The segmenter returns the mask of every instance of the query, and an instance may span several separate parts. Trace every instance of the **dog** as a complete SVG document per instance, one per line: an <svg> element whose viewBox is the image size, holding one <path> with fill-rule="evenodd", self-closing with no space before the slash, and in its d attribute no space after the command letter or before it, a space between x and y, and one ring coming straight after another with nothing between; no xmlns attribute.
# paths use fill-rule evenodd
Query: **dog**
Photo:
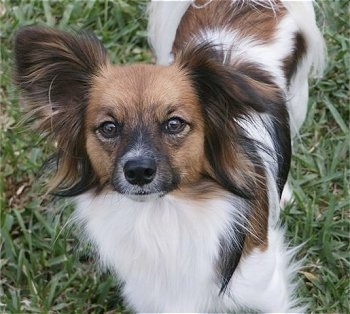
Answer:
<svg viewBox="0 0 350 314"><path fill-rule="evenodd" d="M196 0L192 1L153 1L149 8L149 38L157 61L156 65L142 64L119 66L112 65L102 44L92 33L73 34L45 27L27 27L18 31L15 40L15 80L30 111L34 127L57 143L56 170L48 190L75 202L75 222L83 228L82 238L90 242L97 251L100 263L120 279L126 305L137 312L240 312L249 310L267 312L288 312L302 309L295 295L295 273L299 265L293 258L294 251L285 244L284 231L279 222L280 200L289 173L291 154L291 139L297 132L305 117L307 107L309 74L322 72L324 49L322 37L316 25L313 4L309 2Z"/></svg>

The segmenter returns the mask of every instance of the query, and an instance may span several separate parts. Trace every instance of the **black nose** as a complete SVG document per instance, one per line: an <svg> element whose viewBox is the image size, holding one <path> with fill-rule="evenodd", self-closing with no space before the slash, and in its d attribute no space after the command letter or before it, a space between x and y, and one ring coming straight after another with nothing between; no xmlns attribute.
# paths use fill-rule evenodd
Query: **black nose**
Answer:
<svg viewBox="0 0 350 314"><path fill-rule="evenodd" d="M157 169L155 160L152 158L140 158L138 159L133 159L126 162L124 168L124 174L126 179L130 184L135 185L139 185L141 186L150 183L154 178L156 174L156 169Z"/></svg>

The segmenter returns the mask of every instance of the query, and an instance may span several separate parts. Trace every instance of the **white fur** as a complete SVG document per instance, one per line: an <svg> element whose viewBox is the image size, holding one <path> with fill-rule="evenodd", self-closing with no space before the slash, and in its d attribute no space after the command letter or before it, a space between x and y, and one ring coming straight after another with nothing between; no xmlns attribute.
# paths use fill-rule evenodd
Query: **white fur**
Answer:
<svg viewBox="0 0 350 314"><path fill-rule="evenodd" d="M164 65L168 65L172 60L171 52L177 29L183 15L191 4L192 0L184 0L182 1L161 1L153 2L149 7L149 25L148 34L150 43L156 54L158 64Z"/></svg>
<svg viewBox="0 0 350 314"><path fill-rule="evenodd" d="M292 136L296 135L305 119L307 111L308 95L308 77L319 77L322 75L325 63L325 44L321 34L316 24L315 15L311 1L294 1L290 2L283 2L289 12L291 17L302 32L306 39L307 47L307 53L301 64L298 66L298 70L292 79L290 86L286 93L288 101L287 103L290 115L290 120Z"/></svg>
<svg viewBox="0 0 350 314"><path fill-rule="evenodd" d="M277 167L275 154L267 154L264 149L258 152L265 165L268 183L270 204L269 211L268 248L264 251L256 249L242 259L231 280L225 294L219 296L221 284L217 270L221 239L229 239L233 236L231 226L232 221L244 225L242 213L248 204L243 200L228 193L221 197L203 201L182 198L171 194L161 197L155 196L143 202L112 192L98 196L86 193L76 199L75 221L83 227L85 238L96 249L102 265L115 273L124 283L123 294L126 301L136 312L219 312L255 310L266 312L284 312L297 311L293 297L294 285L292 277L298 264L291 263L292 255L283 242L284 234L278 224L279 210L277 188L275 184ZM248 119L237 121L246 131L247 136L263 144L264 148L273 151L273 140L263 125L268 125L270 118L266 115L255 115Z"/></svg>
<svg viewBox="0 0 350 314"><path fill-rule="evenodd" d="M251 115L250 119L242 119L237 121L245 130L247 137L261 144L265 149L258 150L259 155L264 164L264 168L266 169L267 183L269 194L268 196L270 205L269 206L269 226L274 226L278 223L280 214L279 195L277 187L275 183L278 176L278 157L275 151L273 140L270 134L267 130L264 124L269 126L272 124L268 115L260 114L261 115L254 114L256 115Z"/></svg>
<svg viewBox="0 0 350 314"><path fill-rule="evenodd" d="M96 197L87 193L77 198L76 220L83 225L87 239L97 248L102 264L115 272L125 283L123 293L125 298L137 312L215 312L242 311L246 309L274 312L286 312L292 310L293 303L290 296L293 288L289 277L292 270L288 264L288 253L283 242L283 232L275 225L271 225L269 231L269 245L266 251L255 250L241 262L229 284L228 293L219 297L220 283L217 278L216 268L220 245L219 241L222 236L229 236L229 223L234 216L236 221L242 219L239 211L243 201L230 197L210 200L204 203L168 195L145 203L136 202L114 192ZM232 200L237 206L232 206Z"/></svg>

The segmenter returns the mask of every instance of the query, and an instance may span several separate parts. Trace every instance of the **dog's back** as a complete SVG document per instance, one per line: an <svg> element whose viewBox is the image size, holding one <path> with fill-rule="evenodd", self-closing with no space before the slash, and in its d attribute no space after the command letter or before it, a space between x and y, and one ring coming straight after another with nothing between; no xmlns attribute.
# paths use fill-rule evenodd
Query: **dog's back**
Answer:
<svg viewBox="0 0 350 314"><path fill-rule="evenodd" d="M320 76L323 71L325 55L325 48L322 36L316 24L315 15L312 1L264 1L259 0L247 1L242 0L238 1L227 0L221 1L206 0L202 1L153 1L150 6L149 13L149 41L154 51L158 64L168 64L172 62L174 53L180 50L189 40L207 41L229 49L234 63L241 59L250 60L261 64L264 69L269 71L281 88L285 91L290 118L291 130L293 136L297 133L305 118L306 114L308 98L308 76Z"/></svg>

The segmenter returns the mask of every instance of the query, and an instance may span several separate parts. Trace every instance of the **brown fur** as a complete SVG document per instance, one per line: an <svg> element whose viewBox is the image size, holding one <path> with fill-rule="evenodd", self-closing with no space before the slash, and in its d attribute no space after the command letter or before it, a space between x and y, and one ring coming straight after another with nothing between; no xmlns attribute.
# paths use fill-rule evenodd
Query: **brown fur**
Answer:
<svg viewBox="0 0 350 314"><path fill-rule="evenodd" d="M184 15L178 28L173 48L175 54L183 48L186 43L190 42L194 35L198 35L202 31L206 29L220 29L233 30L239 34L242 38L248 38L250 37L263 43L271 40L275 34L276 28L280 20L285 14L285 7L276 5L273 12L271 8L255 4L250 4L249 1L237 5L230 0L214 0L210 2L206 0L198 0L194 2L199 8L191 6Z"/></svg>
<svg viewBox="0 0 350 314"><path fill-rule="evenodd" d="M250 218L249 231L250 231L247 236L244 247L244 254L249 254L253 249L258 248L261 250L267 249L268 245L268 222L269 208L268 193L266 185L267 183L262 168L258 173L260 172L260 178L257 182L256 192L254 200L252 202L252 214Z"/></svg>
<svg viewBox="0 0 350 314"><path fill-rule="evenodd" d="M68 190L81 179L88 166L85 153L85 135L83 131L83 118L88 99L89 86L91 78L107 60L106 53L103 47L96 37L85 34L74 36L64 32L47 28L34 27L21 29L17 34L15 45L16 68L15 77L15 82L22 90L23 95L31 111L32 117L38 130L47 135L51 136L57 143L58 156L55 176L51 183L51 190ZM95 179L90 177L91 182Z"/></svg>
<svg viewBox="0 0 350 314"><path fill-rule="evenodd" d="M100 75L95 78L91 92L91 99L87 110L86 125L87 151L94 169L103 182L108 180L114 166L113 163L123 150L126 144L122 136L117 143L109 143L96 136L95 130L103 121L114 120L123 125L125 132L131 134L133 130L142 124L147 125L152 132L153 138L169 157L173 168L179 171L181 178L181 184L187 184L198 180L202 172L204 156L203 144L204 140L204 128L202 114L197 98L185 73L174 66L169 68L146 65L136 65L134 66L117 67L109 66L104 68ZM160 125L172 116L181 117L190 124L190 131L182 138L172 138L159 133Z"/></svg>

